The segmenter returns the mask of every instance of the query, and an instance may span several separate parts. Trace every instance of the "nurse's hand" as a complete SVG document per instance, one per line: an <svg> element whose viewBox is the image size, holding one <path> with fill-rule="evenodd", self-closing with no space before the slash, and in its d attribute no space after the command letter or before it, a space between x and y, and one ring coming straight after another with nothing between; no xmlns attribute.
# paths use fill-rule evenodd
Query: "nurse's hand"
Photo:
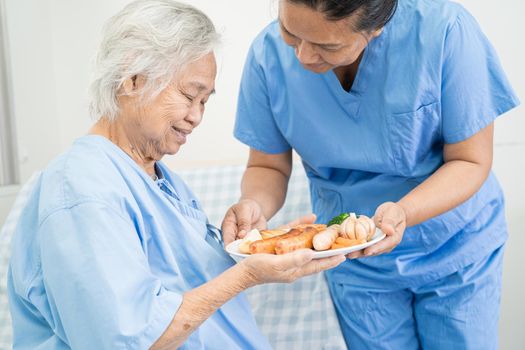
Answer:
<svg viewBox="0 0 525 350"><path fill-rule="evenodd" d="M241 200L241 201L229 208L222 223L222 232L224 244L226 245L234 241L234 240L244 238L249 231L255 228L260 230L267 228L267 221L264 215L263 215L261 206L255 201L250 199ZM315 222L316 218L315 214L307 214L278 228L290 228L300 224L311 224Z"/></svg>
<svg viewBox="0 0 525 350"><path fill-rule="evenodd" d="M250 230L255 228L260 229L265 229L267 225L267 221L262 212L262 208L256 201L249 199L244 199L229 208L226 214L221 226L224 244L226 245L234 241L234 240L243 238Z"/></svg>
<svg viewBox="0 0 525 350"><path fill-rule="evenodd" d="M326 258L313 260L313 251L310 249L302 249L290 253L281 255L261 254L252 255L245 259L241 262L249 279L253 285L265 283L272 283L279 282L290 283L304 276L317 273L337 266L345 260L344 255L339 255Z"/></svg>
<svg viewBox="0 0 525 350"><path fill-rule="evenodd" d="M363 251L359 251L348 254L348 258L352 259L373 256L388 253L394 249L401 241L406 227L406 214L403 208L399 204L392 202L386 202L378 207L373 218L376 225L387 236L383 240L367 248Z"/></svg>

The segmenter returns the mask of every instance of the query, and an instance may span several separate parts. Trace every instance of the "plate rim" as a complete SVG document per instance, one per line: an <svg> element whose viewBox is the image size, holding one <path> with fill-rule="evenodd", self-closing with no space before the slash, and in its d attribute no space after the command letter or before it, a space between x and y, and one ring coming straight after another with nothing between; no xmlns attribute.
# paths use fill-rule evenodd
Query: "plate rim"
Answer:
<svg viewBox="0 0 525 350"><path fill-rule="evenodd" d="M370 241L357 245L349 247L345 247L336 249L332 249L320 251L314 251L314 255L313 259L319 259L323 258L337 255L342 254L347 254L352 252L361 250L377 243L385 238L387 235L378 228L376 228L376 233L373 235L377 236ZM244 254L237 251L233 251L230 247L235 243L239 244L242 239L237 239L224 247L224 250L231 256L237 258L244 259L252 255L250 254Z"/></svg>

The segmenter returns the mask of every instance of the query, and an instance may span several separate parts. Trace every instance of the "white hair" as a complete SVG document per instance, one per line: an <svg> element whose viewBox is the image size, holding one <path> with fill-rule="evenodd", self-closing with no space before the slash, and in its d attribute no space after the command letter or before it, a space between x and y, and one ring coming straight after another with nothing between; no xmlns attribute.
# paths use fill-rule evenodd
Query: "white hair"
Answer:
<svg viewBox="0 0 525 350"><path fill-rule="evenodd" d="M144 87L139 93L141 97L155 98L173 80L174 76L188 64L213 51L219 43L220 38L212 22L203 12L189 5L170 0L138 0L129 4L107 22L104 28L102 41L98 52L95 67L95 75L90 88L91 96L90 110L93 117L97 119L103 117L113 120L117 117L119 111L118 96L121 87L126 80L139 75L146 79Z"/></svg>

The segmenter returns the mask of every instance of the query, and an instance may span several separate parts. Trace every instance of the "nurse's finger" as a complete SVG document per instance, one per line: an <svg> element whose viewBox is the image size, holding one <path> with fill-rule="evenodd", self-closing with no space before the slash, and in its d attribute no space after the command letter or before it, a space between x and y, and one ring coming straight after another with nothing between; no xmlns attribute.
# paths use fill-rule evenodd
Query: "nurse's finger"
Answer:
<svg viewBox="0 0 525 350"><path fill-rule="evenodd" d="M390 252L392 250L399 244L399 239L394 235L392 236L387 236L386 238L379 242L365 249L364 254L364 255L368 257Z"/></svg>
<svg viewBox="0 0 525 350"><path fill-rule="evenodd" d="M395 234L395 229L396 225L394 221L389 218L383 218L383 219L382 223L380 227L381 231L387 235L387 236L391 236Z"/></svg>
<svg viewBox="0 0 525 350"><path fill-rule="evenodd" d="M253 208L249 205L241 202L236 205L232 207L235 218L237 225L237 238L243 238L252 228L252 222L256 221L260 218L256 218L256 220L253 220L254 212Z"/></svg>
<svg viewBox="0 0 525 350"><path fill-rule="evenodd" d="M238 229L235 215L231 209L226 213L226 214L221 226L222 233L224 244L226 245L234 241L237 236Z"/></svg>

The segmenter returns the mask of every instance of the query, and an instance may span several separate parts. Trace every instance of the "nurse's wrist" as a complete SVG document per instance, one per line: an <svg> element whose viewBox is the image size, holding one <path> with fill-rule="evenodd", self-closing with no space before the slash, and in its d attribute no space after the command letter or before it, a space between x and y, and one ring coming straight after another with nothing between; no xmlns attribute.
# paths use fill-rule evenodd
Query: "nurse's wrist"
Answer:
<svg viewBox="0 0 525 350"><path fill-rule="evenodd" d="M410 216L411 218L410 211L411 213L410 207L411 209L410 205L402 200L399 201L395 203L395 204L399 206L403 212L404 214L404 218L406 226L406 227L411 226Z"/></svg>

